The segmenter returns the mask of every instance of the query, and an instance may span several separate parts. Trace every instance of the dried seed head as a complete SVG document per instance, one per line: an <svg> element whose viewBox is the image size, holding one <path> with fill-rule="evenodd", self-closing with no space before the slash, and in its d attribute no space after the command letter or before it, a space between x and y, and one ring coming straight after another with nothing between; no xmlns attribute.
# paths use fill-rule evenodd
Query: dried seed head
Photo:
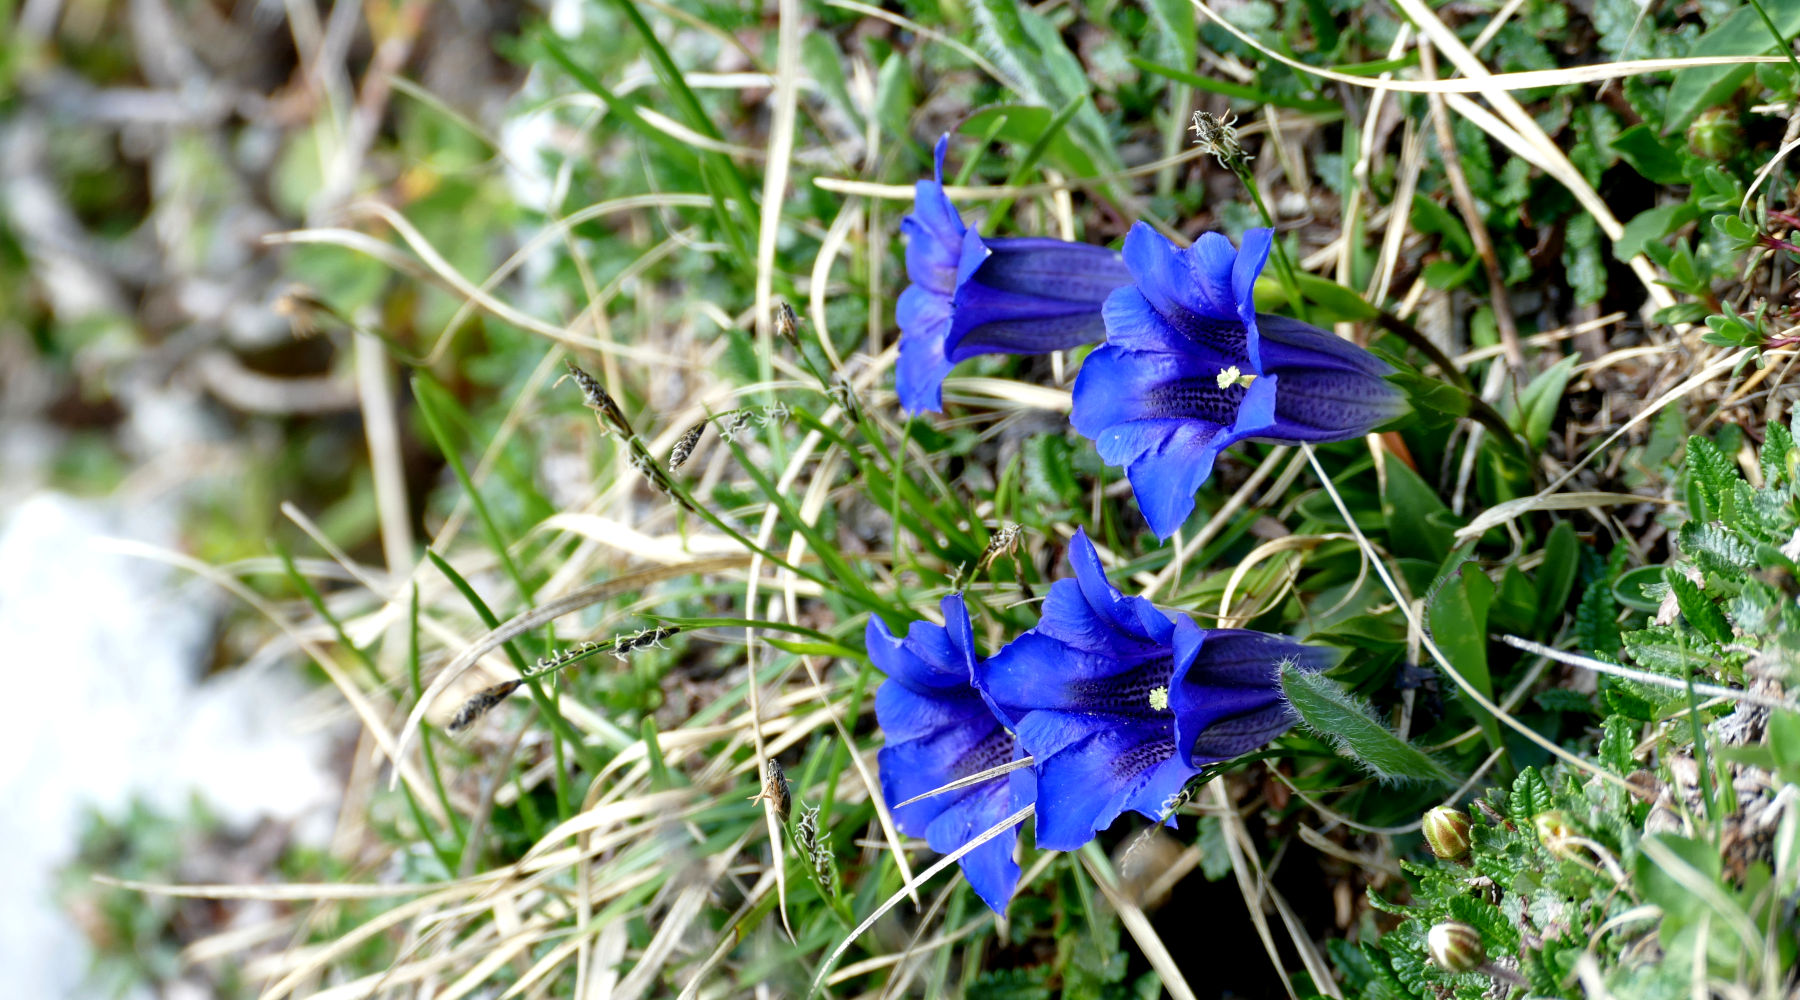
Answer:
<svg viewBox="0 0 1800 1000"><path fill-rule="evenodd" d="M1234 125L1236 120L1235 113L1222 120L1205 111L1195 111L1190 128L1196 136L1195 142L1203 152L1213 155L1220 165L1235 172L1246 168L1251 157L1244 150L1238 140Z"/></svg>
<svg viewBox="0 0 1800 1000"><path fill-rule="evenodd" d="M828 396L839 408L851 424L860 423L861 419L860 402L851 383L840 373L834 376L827 391Z"/></svg>
<svg viewBox="0 0 1800 1000"><path fill-rule="evenodd" d="M1486 963L1487 956L1479 932L1468 924L1457 922L1442 922L1432 926L1427 933L1427 950L1433 962L1446 971L1458 973L1472 971L1481 967Z"/></svg>
<svg viewBox="0 0 1800 1000"><path fill-rule="evenodd" d="M799 318L791 305L785 301L777 301L773 308L773 321L774 331L796 349L800 349L798 336Z"/></svg>
<svg viewBox="0 0 1800 1000"><path fill-rule="evenodd" d="M721 416L720 434L722 439L727 442L733 442L738 434L748 427L755 418L755 412L750 409L740 409Z"/></svg>
<svg viewBox="0 0 1800 1000"><path fill-rule="evenodd" d="M1469 835L1471 826L1468 816L1460 811L1448 806L1439 806L1428 811L1423 818L1423 834L1434 855L1443 860L1460 860L1468 854L1470 847Z"/></svg>
<svg viewBox="0 0 1800 1000"><path fill-rule="evenodd" d="M1022 536L1022 529L1020 525L1011 521L1003 523L999 529L994 533L977 564L977 571L985 570L992 562L1001 556L1012 553L1016 548Z"/></svg>
<svg viewBox="0 0 1800 1000"><path fill-rule="evenodd" d="M670 473L679 470L691 456L709 422L704 420L692 427L677 440L670 453L668 466Z"/></svg>
<svg viewBox="0 0 1800 1000"><path fill-rule="evenodd" d="M585 404L596 411L604 424L628 437L634 433L622 410L600 383L572 361L566 360L567 376L573 379L582 392Z"/></svg>
<svg viewBox="0 0 1800 1000"><path fill-rule="evenodd" d="M819 807L813 806L803 810L794 830L794 838L796 843L812 864L814 872L822 885L831 886L835 880L835 859L830 848L828 835L822 836L818 828Z"/></svg>
<svg viewBox="0 0 1800 1000"><path fill-rule="evenodd" d="M681 626L660 626L631 634L622 634L615 637L613 641L612 653L619 661L624 661L630 653L652 646L662 649L662 641L682 631Z"/></svg>
<svg viewBox="0 0 1800 1000"><path fill-rule="evenodd" d="M512 694L524 682L516 679L502 682L477 692L460 708L446 727L453 732L460 731L467 728Z"/></svg>
<svg viewBox="0 0 1800 1000"><path fill-rule="evenodd" d="M772 803L778 817L783 824L788 822L791 812L791 795L782 765L777 759L770 757L765 763L763 783L759 792L751 797L750 801L767 801Z"/></svg>

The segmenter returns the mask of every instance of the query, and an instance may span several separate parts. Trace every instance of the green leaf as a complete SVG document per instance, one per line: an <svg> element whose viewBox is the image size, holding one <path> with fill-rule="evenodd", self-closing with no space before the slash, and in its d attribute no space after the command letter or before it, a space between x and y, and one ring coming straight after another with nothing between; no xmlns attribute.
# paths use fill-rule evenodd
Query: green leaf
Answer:
<svg viewBox="0 0 1800 1000"><path fill-rule="evenodd" d="M1542 562L1535 576L1539 600L1536 630L1540 635L1549 633L1563 613L1574 584L1579 566L1580 544L1573 527L1568 521L1559 521L1550 533L1544 545Z"/></svg>
<svg viewBox="0 0 1800 1000"><path fill-rule="evenodd" d="M1536 768L1528 766L1521 770L1513 784L1508 798L1507 809L1508 815L1517 823L1528 825L1534 816L1554 808L1554 801L1550 787Z"/></svg>
<svg viewBox="0 0 1800 1000"><path fill-rule="evenodd" d="M1663 568L1664 579L1677 600L1683 618L1698 632L1716 644L1723 645L1730 643L1733 639L1732 629L1719 608L1703 593L1699 587L1673 566Z"/></svg>
<svg viewBox="0 0 1800 1000"><path fill-rule="evenodd" d="M1621 604L1634 610L1652 613L1660 609L1664 586L1661 566L1646 566L1633 569L1620 576L1613 586L1614 595Z"/></svg>
<svg viewBox="0 0 1800 1000"><path fill-rule="evenodd" d="M1339 754L1351 760L1382 782L1433 782L1454 786L1458 780L1446 768L1372 718L1358 701L1329 677L1283 665L1280 672L1283 692L1305 726L1333 745Z"/></svg>
<svg viewBox="0 0 1800 1000"><path fill-rule="evenodd" d="M1689 439L1686 463L1690 484L1689 490L1690 516L1699 521L1710 521L1716 518L1722 497L1731 492L1739 477L1734 464L1707 438L1694 436ZM1699 503L1695 506L1697 490Z"/></svg>
<svg viewBox="0 0 1800 1000"><path fill-rule="evenodd" d="M1647 122L1621 131L1610 143L1611 148L1643 177L1657 184L1675 184L1686 183L1683 159L1674 143L1661 138Z"/></svg>
<svg viewBox="0 0 1800 1000"><path fill-rule="evenodd" d="M1454 532L1461 523L1431 488L1404 462L1389 463L1385 493L1383 497L1383 514L1387 523L1388 545L1398 556L1425 560L1434 564L1440 564L1454 547Z"/></svg>
<svg viewBox="0 0 1800 1000"><path fill-rule="evenodd" d="M1623 234L1613 245L1613 256L1621 262L1627 262L1639 253L1647 253L1650 245L1699 217L1701 211L1689 201L1683 201L1675 204L1659 206L1640 213L1625 225Z"/></svg>
<svg viewBox="0 0 1800 1000"><path fill-rule="evenodd" d="M1189 0L1148 0L1144 5L1153 27L1153 42L1160 57L1177 67L1193 67L1197 60L1197 35L1195 7Z"/></svg>
<svg viewBox="0 0 1800 1000"><path fill-rule="evenodd" d="M1636 744L1637 725L1622 715L1609 715L1603 722L1603 734L1598 747L1597 756L1602 763L1616 774L1623 775L1630 773L1634 768L1632 753Z"/></svg>
<svg viewBox="0 0 1800 1000"><path fill-rule="evenodd" d="M983 46L997 63L1019 87L1022 95L1034 104L1056 109L1092 93L1088 75L1077 58L1069 51L1054 27L1030 7L1005 0L973 0L971 6ZM1122 169L1109 132L1091 101L1078 112L1069 131L1105 171Z"/></svg>
<svg viewBox="0 0 1800 1000"><path fill-rule="evenodd" d="M902 54L896 50L883 62L878 73L876 91L875 118L892 137L905 143L909 138L909 120L915 101L910 65Z"/></svg>
<svg viewBox="0 0 1800 1000"><path fill-rule="evenodd" d="M1493 593L1493 585L1480 569L1472 565L1463 565L1458 576L1445 581L1428 611L1428 618L1432 637L1452 666L1482 695L1491 700L1494 693L1487 658L1487 616ZM1468 705L1492 748L1500 745L1499 722L1479 705Z"/></svg>
<svg viewBox="0 0 1800 1000"><path fill-rule="evenodd" d="M1570 355L1537 376L1520 393L1516 411L1508 414L1512 424L1521 434L1533 450L1540 450L1547 441L1548 431L1561 404L1566 387L1580 356Z"/></svg>
<svg viewBox="0 0 1800 1000"><path fill-rule="evenodd" d="M1600 247L1600 233L1597 220L1593 215L1583 213L1570 220L1566 227L1563 257L1568 282L1575 294L1577 304L1588 305L1597 303L1605 296L1607 281L1606 265Z"/></svg>
<svg viewBox="0 0 1800 1000"><path fill-rule="evenodd" d="M962 134L988 138L991 129L992 138L1025 147L1033 146L1048 130L1057 113L1054 109L1032 105L1002 104L985 107L965 119L958 130ZM1101 172L1101 168L1067 129L1059 129L1050 139L1045 151L1046 157L1060 169L1077 176L1092 177Z"/></svg>
<svg viewBox="0 0 1800 1000"><path fill-rule="evenodd" d="M1748 63L1687 69L1676 73L1668 92L1663 130L1667 134L1686 128L1700 111L1721 104L1750 77L1755 65ZM1705 33L1686 54L1693 57L1760 55L1774 51L1776 41L1754 8L1746 4ZM1767 3L1764 7L1783 35L1789 38L1800 32L1800 3Z"/></svg>
<svg viewBox="0 0 1800 1000"><path fill-rule="evenodd" d="M1771 421L1765 428L1766 437L1759 454L1759 462L1765 486L1779 486L1787 481L1787 457L1795 444L1788 428L1777 421Z"/></svg>

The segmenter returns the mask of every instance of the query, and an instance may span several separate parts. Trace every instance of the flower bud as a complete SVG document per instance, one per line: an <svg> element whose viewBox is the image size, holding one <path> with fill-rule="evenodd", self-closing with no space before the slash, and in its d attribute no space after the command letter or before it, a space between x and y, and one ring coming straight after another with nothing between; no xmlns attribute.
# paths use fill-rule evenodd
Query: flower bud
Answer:
<svg viewBox="0 0 1800 1000"><path fill-rule="evenodd" d="M1470 820L1463 812L1449 806L1439 806L1428 811L1423 818L1422 824L1423 834L1434 855L1443 860L1458 860L1466 856L1470 848Z"/></svg>
<svg viewBox="0 0 1800 1000"><path fill-rule="evenodd" d="M1713 160L1724 160L1735 154L1742 146L1742 125L1735 114L1723 108L1714 108L1698 115L1687 130L1688 148L1694 155Z"/></svg>
<svg viewBox="0 0 1800 1000"><path fill-rule="evenodd" d="M1532 820L1533 829L1541 843L1553 854L1560 854L1567 850L1569 839L1576 836L1576 832L1571 825L1566 814L1556 809L1535 815Z"/></svg>
<svg viewBox="0 0 1800 1000"><path fill-rule="evenodd" d="M1447 971L1457 973L1473 971L1484 965L1487 957L1479 932L1468 924L1457 922L1444 922L1432 925L1427 936L1427 950L1433 962Z"/></svg>

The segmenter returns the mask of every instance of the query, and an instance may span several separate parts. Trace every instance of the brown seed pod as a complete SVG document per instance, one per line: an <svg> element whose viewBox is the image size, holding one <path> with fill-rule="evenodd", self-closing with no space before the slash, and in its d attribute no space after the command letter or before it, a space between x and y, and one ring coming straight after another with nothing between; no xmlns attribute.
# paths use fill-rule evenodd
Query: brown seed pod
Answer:
<svg viewBox="0 0 1800 1000"><path fill-rule="evenodd" d="M477 692L459 709L446 727L454 733L466 729L511 695L524 682L515 679L502 682Z"/></svg>
<svg viewBox="0 0 1800 1000"><path fill-rule="evenodd" d="M668 462L668 468L671 473L679 470L689 459L710 421L703 420L692 427L679 438L671 450Z"/></svg>
<svg viewBox="0 0 1800 1000"><path fill-rule="evenodd" d="M790 790L783 768L778 759L771 757L765 761L763 784L759 792L751 797L751 801L768 801L773 804L777 815L783 824L787 823L791 814L792 803Z"/></svg>

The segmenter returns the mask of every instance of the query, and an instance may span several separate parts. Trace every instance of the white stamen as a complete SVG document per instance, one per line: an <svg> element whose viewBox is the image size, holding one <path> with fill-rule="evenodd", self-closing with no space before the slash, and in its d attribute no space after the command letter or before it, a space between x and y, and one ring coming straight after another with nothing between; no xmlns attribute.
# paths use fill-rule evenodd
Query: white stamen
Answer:
<svg viewBox="0 0 1800 1000"><path fill-rule="evenodd" d="M1154 711L1166 711L1169 706L1169 691L1167 687L1159 686L1151 690L1148 695L1149 704Z"/></svg>
<svg viewBox="0 0 1800 1000"><path fill-rule="evenodd" d="M1217 377L1217 384L1220 389L1228 388L1237 382L1241 376L1240 370L1234 365L1221 370Z"/></svg>

